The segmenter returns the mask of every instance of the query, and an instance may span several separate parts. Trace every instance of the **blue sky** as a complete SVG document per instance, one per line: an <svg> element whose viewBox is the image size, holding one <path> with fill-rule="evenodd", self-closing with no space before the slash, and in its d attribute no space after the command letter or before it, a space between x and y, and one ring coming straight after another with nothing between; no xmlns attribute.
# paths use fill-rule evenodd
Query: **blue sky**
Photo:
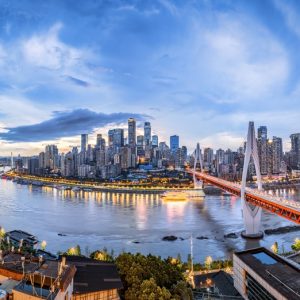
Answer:
<svg viewBox="0 0 300 300"><path fill-rule="evenodd" d="M0 155L13 153L30 154L38 152L48 143L58 143L64 152L69 146L79 145L79 132L106 134L109 128L126 126L127 116L134 115L139 121L150 120L155 134L159 135L160 141L168 141L170 135L179 134L181 145L187 145L191 151L198 140L203 146L238 148L246 135L248 120L254 120L256 125L267 125L270 136L275 135L283 138L287 150L289 134L300 131L300 55L300 1L260 0L242 0L236 1L222 0L176 1L164 0L156 1L30 0L0 1Z"/></svg>

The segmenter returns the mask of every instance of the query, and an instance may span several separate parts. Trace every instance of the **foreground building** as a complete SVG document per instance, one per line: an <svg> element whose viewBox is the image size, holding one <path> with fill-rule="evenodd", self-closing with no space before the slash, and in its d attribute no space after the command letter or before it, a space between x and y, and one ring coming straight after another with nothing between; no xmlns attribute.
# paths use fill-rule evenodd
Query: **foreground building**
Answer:
<svg viewBox="0 0 300 300"><path fill-rule="evenodd" d="M76 269L76 273L74 277L73 298L75 300L103 300L101 299L117 300L119 299L118 290L124 287L123 286L118 274L116 267L113 263L95 260L84 257L78 256L67 256L66 259L68 265L73 265Z"/></svg>
<svg viewBox="0 0 300 300"><path fill-rule="evenodd" d="M58 259L51 259L45 258L41 254L37 257L30 255L25 255L15 252L3 253L0 250L0 290L1 300L6 300L10 299L19 300L33 300L37 299L64 300L82 299L87 300L120 300L118 290L123 287L115 265L111 263L94 260L85 257L69 256L65 256Z"/></svg>
<svg viewBox="0 0 300 300"><path fill-rule="evenodd" d="M281 257L266 249L261 247L261 248L252 249L234 253L233 258L234 282L235 287L244 299L272 299L277 300L282 299L293 300L300 299L300 266L295 263Z"/></svg>

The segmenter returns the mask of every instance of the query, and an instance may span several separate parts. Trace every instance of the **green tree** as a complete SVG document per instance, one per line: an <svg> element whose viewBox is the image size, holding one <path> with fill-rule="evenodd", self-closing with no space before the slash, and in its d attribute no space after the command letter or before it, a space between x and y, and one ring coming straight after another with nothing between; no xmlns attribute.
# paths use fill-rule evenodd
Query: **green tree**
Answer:
<svg viewBox="0 0 300 300"><path fill-rule="evenodd" d="M207 269L211 269L212 263L213 261L211 256L207 256L209 257L206 257L205 262L205 266Z"/></svg>
<svg viewBox="0 0 300 300"><path fill-rule="evenodd" d="M138 294L135 295L136 299L143 300L167 300L171 299L171 293L164 287L162 287L162 288L158 286L153 278L148 279L150 280L144 280L141 285ZM132 299L131 290L129 293L125 294L125 298L128 299Z"/></svg>
<svg viewBox="0 0 300 300"><path fill-rule="evenodd" d="M193 299L193 295L192 290L191 288L187 288L186 286L186 282L182 281L180 281L173 285L171 289L171 294L174 295L175 295L175 299L182 300L186 300Z"/></svg>
<svg viewBox="0 0 300 300"><path fill-rule="evenodd" d="M102 249L104 250L98 250L91 253L90 258L103 261L108 261L112 262L114 260L113 257L113 251L110 255L108 252L106 248Z"/></svg>
<svg viewBox="0 0 300 300"><path fill-rule="evenodd" d="M300 239L298 238L297 237L294 241L294 244L290 247L295 251L300 251Z"/></svg>
<svg viewBox="0 0 300 300"><path fill-rule="evenodd" d="M271 247L271 250L274 252L272 253L278 254L278 244L279 243L275 242L274 243Z"/></svg>
<svg viewBox="0 0 300 300"><path fill-rule="evenodd" d="M163 260L159 257L151 255L146 256L139 254L122 253L116 258L116 262L124 287L123 296L127 299L137 300L144 299L157 299L161 300L168 299L181 299L181 294L188 294L188 289L187 285L184 281L184 277L181 269L177 264L173 264L170 259ZM182 281L182 284L175 288L176 284ZM193 298L185 298L189 300Z"/></svg>
<svg viewBox="0 0 300 300"><path fill-rule="evenodd" d="M68 255L81 256L81 249L79 245L77 245L77 246L69 248L64 254Z"/></svg>

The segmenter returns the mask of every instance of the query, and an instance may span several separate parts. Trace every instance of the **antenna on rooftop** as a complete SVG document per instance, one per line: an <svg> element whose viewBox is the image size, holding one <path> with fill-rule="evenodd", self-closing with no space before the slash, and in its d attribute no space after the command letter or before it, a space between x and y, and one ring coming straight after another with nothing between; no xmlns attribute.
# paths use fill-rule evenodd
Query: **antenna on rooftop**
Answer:
<svg viewBox="0 0 300 300"><path fill-rule="evenodd" d="M193 289L194 288L195 288L194 278L194 274L193 259L193 237L191 233L190 243L191 249L191 269L190 276Z"/></svg>
<svg viewBox="0 0 300 300"><path fill-rule="evenodd" d="M23 279L25 275L25 258L23 255L21 258L21 262L23 273Z"/></svg>

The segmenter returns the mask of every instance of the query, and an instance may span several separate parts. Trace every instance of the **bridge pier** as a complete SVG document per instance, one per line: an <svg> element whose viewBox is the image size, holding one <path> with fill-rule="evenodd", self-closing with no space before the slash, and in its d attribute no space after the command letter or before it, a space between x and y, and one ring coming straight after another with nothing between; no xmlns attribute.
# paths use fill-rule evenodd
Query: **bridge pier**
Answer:
<svg viewBox="0 0 300 300"><path fill-rule="evenodd" d="M263 233L260 229L261 225L261 217L262 209L258 207L251 208L247 203L248 202L244 201L242 211L244 223L245 230L242 231L241 236L245 238L258 239L262 238L264 234Z"/></svg>
<svg viewBox="0 0 300 300"><path fill-rule="evenodd" d="M202 190L203 188L203 181L197 178L195 174L197 166L198 163L200 166L201 171L203 170L203 166L202 159L201 151L199 143L197 143L197 146L194 153L194 168L193 177L194 185L194 189Z"/></svg>
<svg viewBox="0 0 300 300"><path fill-rule="evenodd" d="M249 204L246 200L246 184L247 178L248 168L250 161L251 155L254 162L257 179L258 189L261 190L262 188L262 183L260 169L255 133L254 122L249 122L248 132L246 146L246 151L245 153L243 170L241 191L242 209L242 215L243 217L245 230L242 233L242 237L247 238L262 238L264 233L260 230L261 224L261 216L262 208Z"/></svg>

